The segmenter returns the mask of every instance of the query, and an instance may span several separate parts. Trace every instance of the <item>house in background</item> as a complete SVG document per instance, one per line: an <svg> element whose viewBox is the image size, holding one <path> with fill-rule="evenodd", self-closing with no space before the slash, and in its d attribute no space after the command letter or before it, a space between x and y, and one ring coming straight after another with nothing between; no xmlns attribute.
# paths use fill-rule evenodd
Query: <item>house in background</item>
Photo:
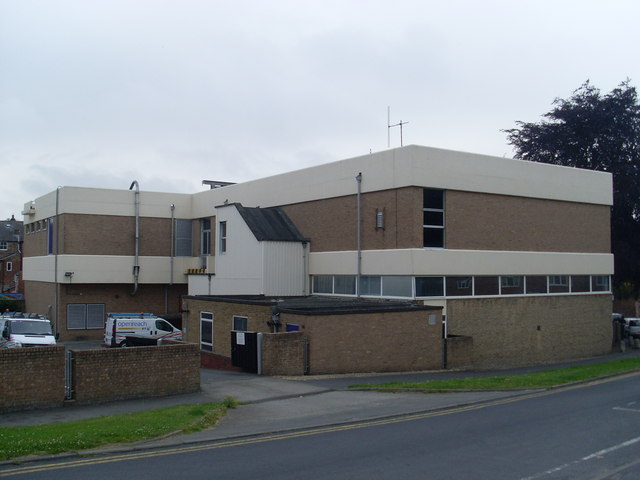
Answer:
<svg viewBox="0 0 640 480"><path fill-rule="evenodd" d="M610 211L612 195L611 174L418 146L408 146L238 184L218 183L220 187L190 195L138 191L136 181L128 191L63 187L25 205L25 277L28 309L51 316L62 338L99 338L105 311L150 311L163 315L179 315L188 340L200 343L203 356L228 356L233 330L246 328L265 333L273 332L264 311L251 302L285 302L308 296L339 302L388 301L412 302L437 309L439 336L451 345L441 351L455 352L454 343L463 338L465 362L477 369L550 362L606 353L611 347L611 294ZM321 305L312 323L289 321L316 332L308 337L330 351L333 342L357 341L358 335L340 336L359 322L357 318ZM403 336L377 328L380 337L398 343ZM289 305L287 315L300 315L299 305ZM411 313L423 316L423 328L431 327L428 313ZM415 337L431 338L432 329ZM407 347L419 356L419 344ZM353 369L346 360L343 371Z"/></svg>
<svg viewBox="0 0 640 480"><path fill-rule="evenodd" d="M21 299L23 291L22 274L22 248L24 237L24 232L23 221L17 221L13 215L11 218L0 222L0 298L15 299Z"/></svg>

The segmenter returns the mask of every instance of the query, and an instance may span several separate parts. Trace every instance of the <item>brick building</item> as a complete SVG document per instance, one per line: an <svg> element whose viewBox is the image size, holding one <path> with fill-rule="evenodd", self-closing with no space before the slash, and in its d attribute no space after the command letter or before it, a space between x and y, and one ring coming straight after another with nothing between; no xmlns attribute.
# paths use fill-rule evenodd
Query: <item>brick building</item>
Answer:
<svg viewBox="0 0 640 480"><path fill-rule="evenodd" d="M22 248L24 236L23 222L16 220L13 215L11 218L0 222L0 295L10 298L20 298L23 291L22 276Z"/></svg>
<svg viewBox="0 0 640 480"><path fill-rule="evenodd" d="M464 354L475 368L541 363L606 353L611 347L611 276L613 269L610 241L611 174L417 146L407 146L239 184L219 183L221 187L189 195L139 191L135 181L128 191L64 187L25 205L25 275L28 310L50 314L63 338L99 337L105 311L147 311L167 315L182 313L182 326L190 340L201 343L203 355L227 355L235 317L253 318L220 307L220 296L261 296L270 301L307 296L358 300L400 300L438 308L444 321L438 326L448 340L465 339ZM326 321L308 325L317 339L337 338L346 325L333 322ZM205 338L210 321L219 341L211 350ZM351 327L363 319L354 313L339 317ZM241 327L268 331L266 320ZM396 335L379 334L390 342L399 340ZM322 322L329 330L318 334ZM410 345L418 357L419 345ZM406 361L406 369L419 368Z"/></svg>

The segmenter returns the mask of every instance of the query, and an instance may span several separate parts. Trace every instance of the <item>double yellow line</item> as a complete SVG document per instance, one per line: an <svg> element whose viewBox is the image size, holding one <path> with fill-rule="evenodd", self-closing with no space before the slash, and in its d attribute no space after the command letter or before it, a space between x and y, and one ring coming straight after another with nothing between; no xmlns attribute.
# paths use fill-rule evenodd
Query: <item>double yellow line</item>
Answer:
<svg viewBox="0 0 640 480"><path fill-rule="evenodd" d="M194 452L276 441L377 426L430 418L476 410L549 395L563 391L581 388L590 385L612 381L617 379L640 375L640 371L592 382L564 387L556 389L540 391L471 405L435 411L418 413L332 426L312 428L290 432L252 437L248 437L197 445L115 455L102 458L98 457L21 467L0 470L0 477L5 477L63 469L150 458Z"/></svg>

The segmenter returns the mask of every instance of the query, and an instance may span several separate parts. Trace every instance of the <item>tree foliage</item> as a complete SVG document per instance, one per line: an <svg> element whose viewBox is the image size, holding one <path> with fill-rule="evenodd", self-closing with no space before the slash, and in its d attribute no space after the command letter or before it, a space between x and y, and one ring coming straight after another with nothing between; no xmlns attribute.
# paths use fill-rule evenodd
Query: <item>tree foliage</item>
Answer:
<svg viewBox="0 0 640 480"><path fill-rule="evenodd" d="M640 110L636 90L627 79L605 96L587 80L569 99L554 99L552 111L543 115L543 121L536 123L516 122L517 128L505 130L508 142L515 148L517 158L533 161L609 172L613 174L614 204L612 211L612 249L616 257L616 282L633 281L636 285L640 284L640 246L638 242L640 235Z"/></svg>

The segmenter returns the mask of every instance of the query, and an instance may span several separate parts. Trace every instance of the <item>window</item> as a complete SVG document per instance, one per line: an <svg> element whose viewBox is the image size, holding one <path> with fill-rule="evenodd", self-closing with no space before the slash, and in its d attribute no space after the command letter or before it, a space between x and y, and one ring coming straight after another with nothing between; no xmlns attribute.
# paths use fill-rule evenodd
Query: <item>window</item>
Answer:
<svg viewBox="0 0 640 480"><path fill-rule="evenodd" d="M499 278L496 276L479 276L474 278L475 291L475 295L482 296L495 295L499 295Z"/></svg>
<svg viewBox="0 0 640 480"><path fill-rule="evenodd" d="M173 332L173 328L172 327L167 321L163 320L156 320L155 325L156 329L159 330L167 332Z"/></svg>
<svg viewBox="0 0 640 480"><path fill-rule="evenodd" d="M313 293L328 294L333 294L333 277L330 275L317 275L313 277Z"/></svg>
<svg viewBox="0 0 640 480"><path fill-rule="evenodd" d="M203 256L211 254L211 220L207 218L203 218L205 219L201 219L201 253Z"/></svg>
<svg viewBox="0 0 640 480"><path fill-rule="evenodd" d="M213 352L213 313L207 312L200 312L200 346L201 350Z"/></svg>
<svg viewBox="0 0 640 480"><path fill-rule="evenodd" d="M8 242L6 241L0 241L0 250L8 250Z"/></svg>
<svg viewBox="0 0 640 480"><path fill-rule="evenodd" d="M11 272L12 270L12 262L6 262L6 270L7 272Z"/></svg>
<svg viewBox="0 0 640 480"><path fill-rule="evenodd" d="M361 295L370 296L381 296L381 276L361 276L360 281L359 290Z"/></svg>
<svg viewBox="0 0 640 480"><path fill-rule="evenodd" d="M457 277L446 277L446 296L471 296L473 293L472 287L473 283L473 277L469 276L463 276Z"/></svg>
<svg viewBox="0 0 640 480"><path fill-rule="evenodd" d="M605 276L599 275L601 276L592 276L592 291L597 292L606 292L610 291L610 276Z"/></svg>
<svg viewBox="0 0 640 480"><path fill-rule="evenodd" d="M175 255L179 257L189 257L193 256L192 227L192 220L186 219L176 219Z"/></svg>
<svg viewBox="0 0 640 480"><path fill-rule="evenodd" d="M382 284L383 296L398 297L413 297L412 285L413 283L413 278L409 276L384 276L382 279Z"/></svg>
<svg viewBox="0 0 640 480"><path fill-rule="evenodd" d="M571 292L579 293L580 292L590 292L590 277L587 275L575 275L571 277Z"/></svg>
<svg viewBox="0 0 640 480"><path fill-rule="evenodd" d="M356 277L351 275L338 275L334 277L334 294L349 295L355 295L356 293L355 289L356 281Z"/></svg>
<svg viewBox="0 0 640 480"><path fill-rule="evenodd" d="M219 222L219 253L222 254L226 253L227 249L227 225L226 221L221 221L223 222Z"/></svg>
<svg viewBox="0 0 640 480"><path fill-rule="evenodd" d="M549 276L549 293L560 293L569 292L569 277L565 275L555 275L553 276Z"/></svg>
<svg viewBox="0 0 640 480"><path fill-rule="evenodd" d="M104 304L67 304L67 329L73 330L104 329L105 306Z"/></svg>
<svg viewBox="0 0 640 480"><path fill-rule="evenodd" d="M501 291L499 292L503 295L507 295L524 294L524 277L520 276L501 276L500 279Z"/></svg>
<svg viewBox="0 0 640 480"><path fill-rule="evenodd" d="M433 297L444 296L444 277L415 277L416 297Z"/></svg>
<svg viewBox="0 0 640 480"><path fill-rule="evenodd" d="M233 328L231 328L235 331L243 331L241 332L247 331L247 326L248 318L244 316L238 316L234 315L233 318Z"/></svg>
<svg viewBox="0 0 640 480"><path fill-rule="evenodd" d="M54 251L54 219L50 217L47 221L48 223L47 246L47 255L53 255Z"/></svg>
<svg viewBox="0 0 640 480"><path fill-rule="evenodd" d="M526 294L547 294L547 276L525 276L526 284Z"/></svg>
<svg viewBox="0 0 640 480"><path fill-rule="evenodd" d="M432 189L423 189L423 246L426 248L444 248L444 191Z"/></svg>

